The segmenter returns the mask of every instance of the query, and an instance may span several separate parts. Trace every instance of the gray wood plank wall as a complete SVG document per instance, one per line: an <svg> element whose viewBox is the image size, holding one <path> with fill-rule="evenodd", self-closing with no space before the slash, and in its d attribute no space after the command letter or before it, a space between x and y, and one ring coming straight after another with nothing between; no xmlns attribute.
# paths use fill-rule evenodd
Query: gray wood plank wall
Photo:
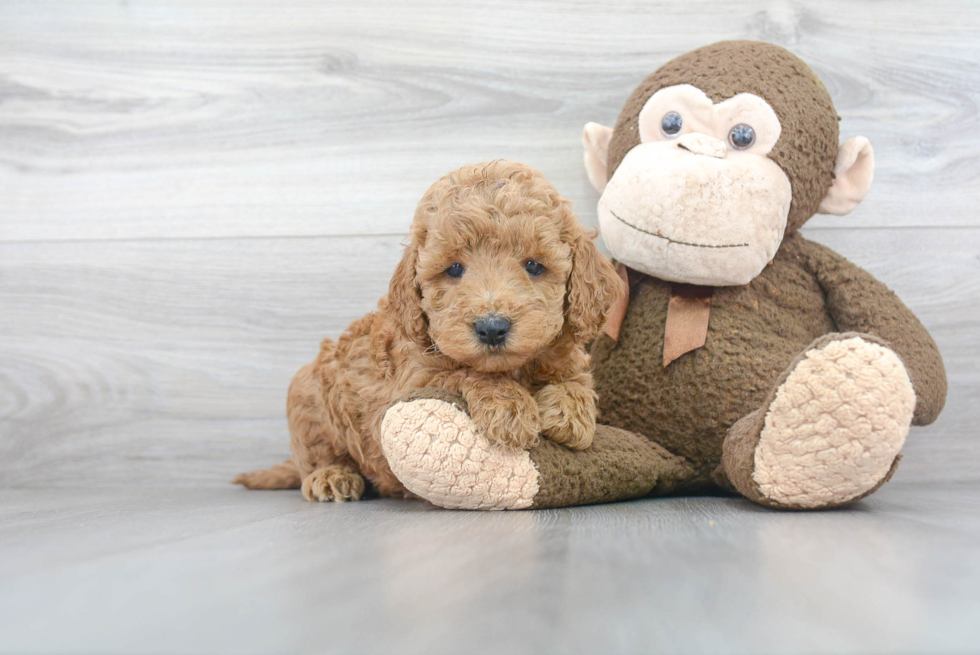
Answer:
<svg viewBox="0 0 980 655"><path fill-rule="evenodd" d="M876 185L862 207L848 217L816 217L804 234L839 251L893 287L931 330L943 352L951 381L947 411L934 426L912 432L899 480L977 480L980 373L980 3L847 0L817 2L532 2L456 3L401 1L130 2L4 2L0 7L0 487L222 484L240 470L277 461L288 453L283 407L289 376L314 355L320 337L335 336L383 295L416 202L432 180L464 163L494 158L518 159L540 169L575 203L584 222L595 223L596 199L581 168L580 131L587 120L612 124L624 99L641 78L676 54L724 38L760 39L784 45L803 57L827 83L842 117L842 138L865 134L876 147Z"/></svg>

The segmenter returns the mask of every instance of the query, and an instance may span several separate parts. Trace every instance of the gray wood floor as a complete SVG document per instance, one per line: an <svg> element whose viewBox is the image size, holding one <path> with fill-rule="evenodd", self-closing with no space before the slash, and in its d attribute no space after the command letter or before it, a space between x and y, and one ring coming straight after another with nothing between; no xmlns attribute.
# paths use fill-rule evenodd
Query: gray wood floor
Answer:
<svg viewBox="0 0 980 655"><path fill-rule="evenodd" d="M914 485L898 483L851 508L834 512L786 513L762 509L740 499L656 499L598 507L514 513L451 512L413 501L369 501L336 505L305 503L296 492L250 492L238 489L100 491L0 490L0 651L15 653L548 653L975 653L980 639L980 485L973 483Z"/></svg>
<svg viewBox="0 0 980 655"><path fill-rule="evenodd" d="M700 1L438 2L375 0L44 2L0 2L0 652L789 652L976 652L978 643L980 402L980 4L974 1ZM727 37L761 39L787 46L808 61L827 84L842 117L842 137L865 135L874 143L878 170L870 197L850 217L815 217L804 231L879 276L920 316L942 348L951 381L947 409L936 425L912 432L896 482L856 509L810 515L773 513L730 499L680 499L551 512L493 515L441 512L420 503L375 502L336 507L305 505L294 493L249 494L226 485L234 473L278 461L287 453L284 392L293 372L383 294L416 202L431 181L464 163L502 157L533 164L575 203L583 221L594 224L596 199L581 167L580 130L588 120L610 124L637 81L676 54Z"/></svg>

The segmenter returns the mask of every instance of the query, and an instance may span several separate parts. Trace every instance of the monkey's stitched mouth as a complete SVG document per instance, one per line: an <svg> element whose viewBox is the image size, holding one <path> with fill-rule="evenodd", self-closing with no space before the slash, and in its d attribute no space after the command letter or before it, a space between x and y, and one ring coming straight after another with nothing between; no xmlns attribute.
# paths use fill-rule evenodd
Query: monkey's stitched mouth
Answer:
<svg viewBox="0 0 980 655"><path fill-rule="evenodd" d="M703 244L687 242L678 240L665 236L658 232L652 232L636 226L626 221L617 215L611 210L609 210L611 215L625 225L645 234L659 238L675 244L703 248L728 248L749 247L749 243L715 245L711 244Z"/></svg>

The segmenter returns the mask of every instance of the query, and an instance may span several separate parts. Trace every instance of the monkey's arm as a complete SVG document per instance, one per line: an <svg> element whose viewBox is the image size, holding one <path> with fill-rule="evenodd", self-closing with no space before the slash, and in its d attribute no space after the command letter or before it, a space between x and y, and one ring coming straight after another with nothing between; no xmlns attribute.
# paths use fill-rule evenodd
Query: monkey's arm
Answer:
<svg viewBox="0 0 980 655"><path fill-rule="evenodd" d="M840 331L851 331L868 333L885 339L906 365L917 399L913 420L914 425L927 425L937 418L945 403L947 382L943 361L935 342L921 323L893 292L870 274L828 248L801 238L803 255L808 269L817 279L825 294L831 315Z"/></svg>

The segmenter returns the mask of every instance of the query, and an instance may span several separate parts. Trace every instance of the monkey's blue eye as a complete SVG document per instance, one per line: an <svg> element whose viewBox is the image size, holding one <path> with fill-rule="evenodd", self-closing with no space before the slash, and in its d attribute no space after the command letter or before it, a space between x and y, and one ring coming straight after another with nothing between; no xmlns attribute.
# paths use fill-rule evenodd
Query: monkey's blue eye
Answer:
<svg viewBox="0 0 980 655"><path fill-rule="evenodd" d="M454 263L445 270L446 275L452 278L460 278L463 274L465 270L462 265L458 263Z"/></svg>
<svg viewBox="0 0 980 655"><path fill-rule="evenodd" d="M750 126L746 124L739 124L732 128L729 134L729 143L736 149L743 150L751 147L754 143L756 138L754 129Z"/></svg>
<svg viewBox="0 0 980 655"><path fill-rule="evenodd" d="M532 260L528 260L524 265L525 271L530 275L535 277L540 275L544 272L545 268L542 264Z"/></svg>
<svg viewBox="0 0 980 655"><path fill-rule="evenodd" d="M664 134L668 137L674 137L682 130L683 122L681 115L675 111L671 111L664 115L662 119L661 127Z"/></svg>

